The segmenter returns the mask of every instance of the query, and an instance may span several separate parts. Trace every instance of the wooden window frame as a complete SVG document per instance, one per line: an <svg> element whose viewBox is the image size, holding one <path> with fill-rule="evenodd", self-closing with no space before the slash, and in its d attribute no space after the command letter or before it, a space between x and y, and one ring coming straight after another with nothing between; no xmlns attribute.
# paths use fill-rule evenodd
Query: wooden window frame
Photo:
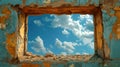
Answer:
<svg viewBox="0 0 120 67"><path fill-rule="evenodd" d="M104 58L104 52L103 47L104 49L103 42L103 29L102 18L102 14L101 9L100 7L92 6L72 6L62 7L64 6L60 7L31 7L27 6L25 7L21 7L23 8L18 7L18 12L19 22L17 31L18 33L17 41L18 45L17 50L17 55L19 59L21 62L24 61L30 61L32 57L32 62L33 61L34 61L38 59L40 57L37 57L33 55L31 56L31 54L27 53L27 32L28 28L27 26L28 20L27 16L28 18L28 15L34 15L49 14L59 14L57 15L64 14L74 14L72 13L77 14L89 14L93 15L94 27L94 46L95 54L93 55L98 55L103 58ZM28 57L31 57L31 58L28 59Z"/></svg>

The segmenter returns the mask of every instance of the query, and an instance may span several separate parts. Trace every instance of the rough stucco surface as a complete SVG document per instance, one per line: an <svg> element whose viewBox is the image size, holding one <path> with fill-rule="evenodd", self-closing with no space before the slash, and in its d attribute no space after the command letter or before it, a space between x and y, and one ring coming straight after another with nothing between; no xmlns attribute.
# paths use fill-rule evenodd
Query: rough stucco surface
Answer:
<svg viewBox="0 0 120 67"><path fill-rule="evenodd" d="M42 2L42 0L0 0L0 67L120 67L120 52L119 54L120 48L120 10L119 5L120 7L120 1L118 0L61 0L61 2L57 0L51 0L52 2L52 4L49 3L51 2ZM83 6L92 5L99 6L99 4L102 4L102 16L103 20L104 34L103 34L105 42L104 45L105 55L106 57L110 57L108 61L104 62L100 62L96 60L84 62L76 62L58 63L51 63L47 62L39 63L32 63L26 64L28 63L20 64L11 64L11 60L16 54L16 49L17 43L15 43L17 38L16 32L15 32L17 28L18 20L18 13L10 6L13 5L18 5L18 4L22 6L33 6L37 5L42 6L50 6L48 5L54 6L59 6L63 4L70 4L74 6ZM119 7L115 9L114 9L115 7ZM57 5L56 4L57 2Z"/></svg>

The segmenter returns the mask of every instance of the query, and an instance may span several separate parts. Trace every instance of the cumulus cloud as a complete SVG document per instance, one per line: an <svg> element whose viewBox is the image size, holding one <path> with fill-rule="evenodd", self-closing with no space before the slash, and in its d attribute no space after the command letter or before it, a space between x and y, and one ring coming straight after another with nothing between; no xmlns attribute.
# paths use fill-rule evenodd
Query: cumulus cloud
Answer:
<svg viewBox="0 0 120 67"><path fill-rule="evenodd" d="M92 15L87 14L85 15L80 15L79 18L80 20L87 19L92 19Z"/></svg>
<svg viewBox="0 0 120 67"><path fill-rule="evenodd" d="M93 31L94 31L94 27L93 22L91 19L86 20L86 23L84 24L86 29L90 31L88 32Z"/></svg>
<svg viewBox="0 0 120 67"><path fill-rule="evenodd" d="M33 23L39 26L43 25L40 20L34 20Z"/></svg>
<svg viewBox="0 0 120 67"><path fill-rule="evenodd" d="M93 42L92 39L93 41L94 33L93 28L94 30L93 25L94 27L93 22L93 20L91 16L87 14L85 15L80 15L79 19L80 18L79 20L73 20L71 17L71 15L59 15L61 16L51 15L54 16L53 22L51 23L54 28L55 28L59 27L64 29L65 30L61 32L64 33L62 32L67 33L66 30L68 30L72 32L75 36L79 38L79 40L80 40L85 44L89 44Z"/></svg>
<svg viewBox="0 0 120 67"><path fill-rule="evenodd" d="M47 52L53 54L55 54L49 49L47 49Z"/></svg>
<svg viewBox="0 0 120 67"><path fill-rule="evenodd" d="M74 34L75 35L80 38L83 37L88 37L93 35L94 33L95 32L88 30L90 29L86 29L87 26L85 28L81 23L80 25L80 20L78 20L76 21L71 18L71 15L59 15L61 16L52 15L56 18L53 19L52 26L55 27L60 27L64 29L72 31ZM88 15L84 15L86 16L83 16L83 18L86 17L90 19L86 19L85 23L84 21L85 25L87 25L91 24L90 23L93 24L92 19L89 18L92 18ZM80 16L81 16L81 15L80 14ZM64 21L63 22L63 20L64 20ZM89 21L90 21L91 22L89 22Z"/></svg>
<svg viewBox="0 0 120 67"><path fill-rule="evenodd" d="M61 52L61 56L62 55L66 56L68 54L65 52Z"/></svg>
<svg viewBox="0 0 120 67"><path fill-rule="evenodd" d="M83 43L84 45L88 45L91 49L94 49L94 42L92 38L83 38Z"/></svg>
<svg viewBox="0 0 120 67"><path fill-rule="evenodd" d="M91 43L92 41L92 39L90 38L84 38L83 41L84 44L86 45Z"/></svg>
<svg viewBox="0 0 120 67"><path fill-rule="evenodd" d="M54 53L52 51L44 46L44 42L40 36L37 36L34 40L27 42L32 46L30 48L36 53L43 53L41 54L50 53Z"/></svg>
<svg viewBox="0 0 120 67"><path fill-rule="evenodd" d="M69 54L73 53L75 51L66 47L64 50Z"/></svg>
<svg viewBox="0 0 120 67"><path fill-rule="evenodd" d="M89 55L89 53L84 52L83 55Z"/></svg>
<svg viewBox="0 0 120 67"><path fill-rule="evenodd" d="M56 39L56 43L55 41L56 46L62 49L66 52L69 53L73 53L75 48L74 46L77 46L78 44L74 42L70 42L64 41L65 42L60 41L57 37Z"/></svg>
<svg viewBox="0 0 120 67"><path fill-rule="evenodd" d="M64 41L63 44L64 46L70 49L74 50L75 48L74 49L74 44L77 44L75 43Z"/></svg>
<svg viewBox="0 0 120 67"><path fill-rule="evenodd" d="M89 47L93 49L94 48L94 44L93 40L94 38L93 34L94 36L93 25L93 21L91 16L89 15L80 15L79 20L73 20L71 17L71 15L63 15L57 16L53 14L51 16L55 18L52 20L48 20L50 19L46 18L46 21L51 21L51 24L53 28L58 28L58 27L63 29L62 34L67 35L70 33L68 31L72 32L77 38L78 36L79 41L83 41L81 42L85 45L89 45ZM56 37L55 45L62 49L63 49L63 50L66 54L69 53L73 53L75 49L75 46L78 46L78 42L71 42L63 41L63 42L57 38ZM31 41L31 43L35 43L33 44L37 46L31 47L34 51L38 52L40 51L45 53L46 52L53 53L52 51L46 48L45 48L43 40L38 36L34 39L36 40ZM35 20L34 23L39 26L42 25L42 24L40 20ZM84 22L82 21L85 20Z"/></svg>
<svg viewBox="0 0 120 67"><path fill-rule="evenodd" d="M77 51L76 55L80 55L79 51L78 53Z"/></svg>
<svg viewBox="0 0 120 67"><path fill-rule="evenodd" d="M28 42L32 45L31 48L32 50L38 53L39 52L46 53L46 49L44 45L44 43L41 37L39 36L38 36L34 39L36 40L30 41Z"/></svg>
<svg viewBox="0 0 120 67"><path fill-rule="evenodd" d="M56 37L56 42L55 43L58 47L63 48L63 45L61 41L57 38Z"/></svg>
<svg viewBox="0 0 120 67"><path fill-rule="evenodd" d="M68 25L69 22L67 21L73 21L69 18L72 16L68 15L59 15L61 16L51 15L55 17L54 18L52 24L53 27L63 27L63 28ZM63 22L63 20L64 20L64 21Z"/></svg>
<svg viewBox="0 0 120 67"><path fill-rule="evenodd" d="M46 17L42 19L45 20L47 22L51 21L53 20L47 17Z"/></svg>
<svg viewBox="0 0 120 67"><path fill-rule="evenodd" d="M90 48L93 49L94 49L94 42L91 42L89 45Z"/></svg>
<svg viewBox="0 0 120 67"><path fill-rule="evenodd" d="M62 34L67 35L70 33L65 29L62 31Z"/></svg>

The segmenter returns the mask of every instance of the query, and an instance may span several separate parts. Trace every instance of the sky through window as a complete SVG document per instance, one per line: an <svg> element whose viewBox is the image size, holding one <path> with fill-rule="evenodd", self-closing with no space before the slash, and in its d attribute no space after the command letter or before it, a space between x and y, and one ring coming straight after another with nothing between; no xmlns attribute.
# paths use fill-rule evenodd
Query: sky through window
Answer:
<svg viewBox="0 0 120 67"><path fill-rule="evenodd" d="M68 15L64 14L60 15L50 14L41 14L43 15L33 16L28 16L28 41L27 50L28 52L32 52L34 54L41 55L45 55L47 53L51 53L57 55L79 55L94 54L94 30L93 15L85 14L86 15L74 14Z"/></svg>

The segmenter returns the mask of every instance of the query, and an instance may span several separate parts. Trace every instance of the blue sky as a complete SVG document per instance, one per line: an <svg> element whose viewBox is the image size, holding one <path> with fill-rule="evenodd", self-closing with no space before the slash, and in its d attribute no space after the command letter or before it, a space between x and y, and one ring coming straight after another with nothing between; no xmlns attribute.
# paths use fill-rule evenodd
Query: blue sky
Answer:
<svg viewBox="0 0 120 67"><path fill-rule="evenodd" d="M58 55L65 55L69 54L72 55L81 54L79 55L88 54L94 54L94 31L93 16L91 15L85 14L87 15L73 14L69 15L61 14L63 15L47 14L42 14L44 15L30 16L28 18L28 46L27 50L28 52L32 52L34 54L41 55L45 55L47 53L52 53Z"/></svg>

